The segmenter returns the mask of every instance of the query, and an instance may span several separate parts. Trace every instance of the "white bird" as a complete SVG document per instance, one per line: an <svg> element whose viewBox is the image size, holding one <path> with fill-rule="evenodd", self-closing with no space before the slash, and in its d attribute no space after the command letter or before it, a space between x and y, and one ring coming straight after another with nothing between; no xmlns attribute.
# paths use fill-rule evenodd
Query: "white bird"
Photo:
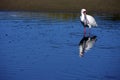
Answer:
<svg viewBox="0 0 120 80"><path fill-rule="evenodd" d="M81 13L80 20L81 22L84 26L84 33L86 33L86 27L92 28L90 27L96 27L97 25L96 21L95 21L94 17L93 17L90 15L86 14L86 9L81 9Z"/></svg>

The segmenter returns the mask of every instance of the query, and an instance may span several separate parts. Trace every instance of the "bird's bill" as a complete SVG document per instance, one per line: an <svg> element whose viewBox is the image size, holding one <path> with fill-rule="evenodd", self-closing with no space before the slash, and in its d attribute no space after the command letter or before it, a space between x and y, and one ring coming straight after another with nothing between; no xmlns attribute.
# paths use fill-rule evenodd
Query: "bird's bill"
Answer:
<svg viewBox="0 0 120 80"><path fill-rule="evenodd" d="M85 14L86 14L86 11L82 12Z"/></svg>

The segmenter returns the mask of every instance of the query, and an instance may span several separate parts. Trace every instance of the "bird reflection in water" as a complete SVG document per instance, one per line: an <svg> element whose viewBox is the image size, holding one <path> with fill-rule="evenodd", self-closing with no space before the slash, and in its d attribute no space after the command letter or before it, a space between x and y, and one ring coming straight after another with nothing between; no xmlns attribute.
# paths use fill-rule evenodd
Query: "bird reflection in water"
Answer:
<svg viewBox="0 0 120 80"><path fill-rule="evenodd" d="M93 35L93 36L88 35L90 36L85 36L85 34L81 40L80 39L79 48L79 53L80 57L83 57L85 52L86 52L92 48L95 43L97 39L97 36Z"/></svg>

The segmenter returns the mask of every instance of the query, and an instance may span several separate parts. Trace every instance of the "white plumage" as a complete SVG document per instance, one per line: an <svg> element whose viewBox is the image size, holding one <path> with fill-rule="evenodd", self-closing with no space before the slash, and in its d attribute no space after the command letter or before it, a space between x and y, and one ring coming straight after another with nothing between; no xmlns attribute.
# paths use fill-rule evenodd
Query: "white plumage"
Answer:
<svg viewBox="0 0 120 80"><path fill-rule="evenodd" d="M95 17L90 16L92 15L87 15L86 13L86 9L82 9L81 12L80 21L83 23L84 27L89 27L89 28L97 26L97 24L94 18Z"/></svg>

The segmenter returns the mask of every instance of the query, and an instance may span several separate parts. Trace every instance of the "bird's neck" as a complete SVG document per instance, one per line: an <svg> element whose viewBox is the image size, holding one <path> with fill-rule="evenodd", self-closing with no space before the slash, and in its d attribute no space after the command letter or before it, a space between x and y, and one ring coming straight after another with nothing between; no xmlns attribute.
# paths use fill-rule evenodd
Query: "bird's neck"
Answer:
<svg viewBox="0 0 120 80"><path fill-rule="evenodd" d="M85 16L86 16L86 13L83 13L80 15Z"/></svg>
<svg viewBox="0 0 120 80"><path fill-rule="evenodd" d="M87 15L82 13L81 15L83 19L87 20L86 16Z"/></svg>

